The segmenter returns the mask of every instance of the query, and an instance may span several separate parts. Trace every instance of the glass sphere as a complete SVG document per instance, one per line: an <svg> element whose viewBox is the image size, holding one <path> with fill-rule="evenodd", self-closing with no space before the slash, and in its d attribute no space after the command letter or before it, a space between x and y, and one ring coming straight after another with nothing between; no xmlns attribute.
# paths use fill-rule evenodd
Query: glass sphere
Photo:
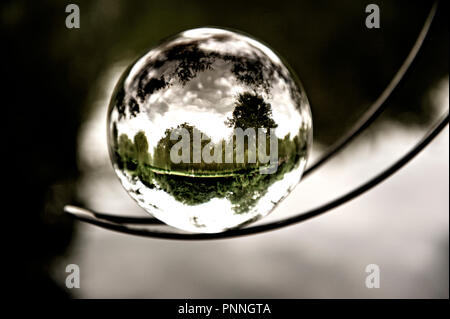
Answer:
<svg viewBox="0 0 450 319"><path fill-rule="evenodd" d="M309 104L303 88L292 72L273 51L259 41L237 32L215 28L200 28L183 32L151 49L127 69L116 86L108 111L108 145L113 166L124 188L139 205L152 215L167 224L186 231L207 233L224 231L251 223L269 214L291 191L300 180L309 152L312 139L312 121Z"/></svg>

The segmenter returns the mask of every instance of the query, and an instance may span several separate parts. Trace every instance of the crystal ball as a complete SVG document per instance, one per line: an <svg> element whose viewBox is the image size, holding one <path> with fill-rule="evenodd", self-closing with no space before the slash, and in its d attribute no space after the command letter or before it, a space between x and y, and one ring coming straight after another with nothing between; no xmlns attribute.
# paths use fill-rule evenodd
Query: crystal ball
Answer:
<svg viewBox="0 0 450 319"><path fill-rule="evenodd" d="M144 210L165 223L184 231L206 233L220 232L247 225L271 213L299 182L306 164L312 140L312 120L308 99L298 79L282 59L265 44L239 32L215 28L199 28L183 32L155 46L129 66L117 83L109 105L107 124L109 153L116 173L127 192Z"/></svg>

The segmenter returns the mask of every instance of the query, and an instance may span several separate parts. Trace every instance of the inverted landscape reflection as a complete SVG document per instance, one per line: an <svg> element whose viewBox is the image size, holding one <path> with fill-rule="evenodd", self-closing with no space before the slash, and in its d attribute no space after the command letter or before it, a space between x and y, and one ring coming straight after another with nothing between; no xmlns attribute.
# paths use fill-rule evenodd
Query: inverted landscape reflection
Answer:
<svg viewBox="0 0 450 319"><path fill-rule="evenodd" d="M287 196L299 181L306 163L312 140L312 120L308 101L305 92L296 77L274 52L259 42L247 36L227 30L211 28L201 28L187 31L167 40L147 53L128 68L119 81L112 97L108 114L108 135L110 155L116 172L126 190L139 205L157 218L174 227L193 232L218 232L245 225L269 214L283 198ZM178 141L170 138L171 133L180 129L186 129L191 135L190 151L192 149L194 132L202 135L201 146L214 148L233 142L233 132L238 128L245 130L249 128L261 128L275 133L277 144L277 168L273 174L261 174L258 168L262 163L249 161L248 139L245 145L245 161L241 163L225 163L223 154L219 154L220 160L212 162L201 161L194 164L192 151L189 162L174 163L169 152Z"/></svg>

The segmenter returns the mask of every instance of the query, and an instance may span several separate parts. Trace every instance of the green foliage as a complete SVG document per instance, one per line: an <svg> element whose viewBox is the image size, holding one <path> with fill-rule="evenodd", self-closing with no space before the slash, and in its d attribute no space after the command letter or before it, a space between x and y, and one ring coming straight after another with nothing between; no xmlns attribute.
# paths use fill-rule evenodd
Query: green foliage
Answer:
<svg viewBox="0 0 450 319"><path fill-rule="evenodd" d="M226 198L232 203L233 209L237 214L246 213L255 206L259 199L266 193L269 186L275 182L282 179L284 175L298 165L298 163L286 162L281 164L275 174L261 174L257 171L237 174L229 176L217 177L198 177L184 176L165 174L153 174L150 181L145 181L146 185L156 183L159 188L172 195L178 201L188 205L197 205L205 203L214 198Z"/></svg>
<svg viewBox="0 0 450 319"><path fill-rule="evenodd" d="M204 163L202 155L200 163L194 163L194 136L203 136L200 143L200 153L210 141L210 138L193 126L183 123L174 128L167 129L164 135L158 142L153 151L153 158L149 153L148 149L149 145L144 132L140 131L134 136L133 141L124 134L119 136L116 151L119 167L124 169L137 178L147 187L160 189L171 195L178 201L188 205L198 205L209 201L214 198L227 198L231 203L236 214L245 213L253 208L258 201L267 191L270 185L283 178L284 174L294 169L299 163L301 158L305 158L307 149L307 133L301 129L297 135L292 139L289 134L282 139L278 137L278 166L276 172L272 174L261 174L259 170L260 162L250 164L246 161L242 163L223 163L225 158L225 143L232 143L234 156L236 155L236 140L222 140L211 147L221 145L222 163ZM250 93L244 93L239 96L233 114L233 118L228 120L228 125L244 129L251 128L274 128L278 126L273 120L271 106L258 95ZM185 128L189 133L189 163L172 163L170 156L170 150L181 140L170 140L171 132ZM248 158L248 140L244 149ZM265 142L269 146L269 136Z"/></svg>
<svg viewBox="0 0 450 319"><path fill-rule="evenodd" d="M119 161L120 166L122 166L126 169L134 171L137 167L137 155L136 148L133 142L129 139L127 135L121 134L119 137L118 144L117 157Z"/></svg>
<svg viewBox="0 0 450 319"><path fill-rule="evenodd" d="M139 131L135 136L134 138L134 142L136 154L136 158L137 158L139 164L149 164L150 162L150 155L148 152L148 142L144 132L143 131Z"/></svg>
<svg viewBox="0 0 450 319"><path fill-rule="evenodd" d="M247 213L267 191L268 187L277 181L282 179L285 174L295 168L299 163L300 159L306 157L306 141L300 137L305 135L300 134L291 139L289 134L283 139L278 139L279 159L277 171L273 174L261 174L256 167L242 167L229 170L228 164L220 164L214 163L208 164L202 163L198 164L196 176L188 176L192 172L188 168L193 165L188 163L170 164L170 148L178 141L170 141L170 134L171 130L167 130L165 136L159 141L154 153L154 162L150 164L150 154L148 154L148 143L144 133L140 132L133 137L134 143L124 134L119 137L117 153L120 165L134 176L138 177L143 184L150 188L158 188L173 196L176 200L188 205L197 205L205 203L214 198L226 198L232 203L235 213ZM186 128L192 133L195 128L184 123L178 126ZM216 170L214 176L211 167L206 165L215 165Z"/></svg>
<svg viewBox="0 0 450 319"><path fill-rule="evenodd" d="M239 95L232 114L232 118L227 120L226 123L229 127L240 128L244 130L248 128L275 128L278 126L272 118L271 104L265 102L262 96L255 93L246 92Z"/></svg>

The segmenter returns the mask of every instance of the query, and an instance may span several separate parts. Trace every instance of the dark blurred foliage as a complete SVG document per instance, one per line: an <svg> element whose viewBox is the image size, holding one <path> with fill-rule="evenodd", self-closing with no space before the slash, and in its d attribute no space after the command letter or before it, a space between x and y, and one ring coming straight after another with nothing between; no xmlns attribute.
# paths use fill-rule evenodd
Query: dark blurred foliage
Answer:
<svg viewBox="0 0 450 319"><path fill-rule="evenodd" d="M74 229L73 222L62 213L63 204L77 202L75 186L79 174L76 158L78 128L88 114L100 74L113 63L124 58L135 58L161 39L186 29L208 25L227 27L244 31L267 43L284 57L298 74L304 85L312 106L315 140L327 145L339 137L364 111L386 86L412 47L431 5L431 1L375 1L381 8L381 29L367 29L364 25L366 4L374 1L295 1L291 0L263 1L194 1L190 0L144 1L80 1L81 29L65 28L65 6L71 2L57 1L1 1L2 75L2 101L6 116L3 126L6 133L6 145L2 154L7 163L4 183L11 192L3 200L13 205L6 205L2 213L18 217L19 228L14 227L14 236L10 236L16 256L11 266L20 272L15 287L33 297L65 297L64 283L55 283L47 273L51 263L68 249ZM388 116L409 125L427 125L434 114L424 100L424 94L448 73L448 35L447 2L443 1L425 46L407 78L392 98Z"/></svg>

